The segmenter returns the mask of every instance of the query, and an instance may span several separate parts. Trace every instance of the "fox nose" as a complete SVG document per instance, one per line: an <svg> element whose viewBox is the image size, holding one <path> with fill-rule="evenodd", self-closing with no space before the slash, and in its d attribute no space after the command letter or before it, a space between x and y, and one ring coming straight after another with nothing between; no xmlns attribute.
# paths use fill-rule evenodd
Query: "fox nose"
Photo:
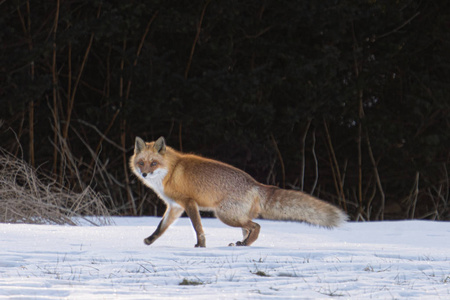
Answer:
<svg viewBox="0 0 450 300"><path fill-rule="evenodd" d="M143 175L144 179L147 175L147 173L142 173L142 177Z"/></svg>

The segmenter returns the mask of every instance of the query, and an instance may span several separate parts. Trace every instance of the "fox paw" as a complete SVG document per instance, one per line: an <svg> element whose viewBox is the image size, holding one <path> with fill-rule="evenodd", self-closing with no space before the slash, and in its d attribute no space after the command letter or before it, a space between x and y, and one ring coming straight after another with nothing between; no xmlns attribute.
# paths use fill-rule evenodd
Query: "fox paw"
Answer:
<svg viewBox="0 0 450 300"><path fill-rule="evenodd" d="M144 240L144 244L146 245L150 245L156 240L153 238L149 237L145 239Z"/></svg>
<svg viewBox="0 0 450 300"><path fill-rule="evenodd" d="M230 243L228 246L232 247L237 246L246 246L245 242L238 241L235 243Z"/></svg>

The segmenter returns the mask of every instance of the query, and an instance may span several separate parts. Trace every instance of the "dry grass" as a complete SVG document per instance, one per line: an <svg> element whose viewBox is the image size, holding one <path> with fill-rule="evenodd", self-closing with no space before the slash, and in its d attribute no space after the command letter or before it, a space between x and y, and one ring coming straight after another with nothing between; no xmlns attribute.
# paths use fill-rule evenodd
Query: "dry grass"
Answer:
<svg viewBox="0 0 450 300"><path fill-rule="evenodd" d="M88 187L80 193L76 193L67 189L50 179L40 175L30 166L25 162L17 158L0 148L0 222L13 223L54 224L64 224L77 225L78 221L83 219L95 225L100 225L109 223L109 214L107 209L104 204L105 196L100 195Z"/></svg>

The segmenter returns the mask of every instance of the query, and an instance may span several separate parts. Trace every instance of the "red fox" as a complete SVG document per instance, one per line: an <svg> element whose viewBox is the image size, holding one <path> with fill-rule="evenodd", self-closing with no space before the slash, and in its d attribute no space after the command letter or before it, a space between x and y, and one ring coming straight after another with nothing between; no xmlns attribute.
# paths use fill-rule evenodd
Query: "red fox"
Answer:
<svg viewBox="0 0 450 300"><path fill-rule="evenodd" d="M346 221L347 215L336 207L314 197L299 191L287 190L259 183L248 174L230 165L214 160L191 154L187 154L179 152L166 145L165 139L161 137L153 142L147 142L136 136L134 154L130 160L130 166L135 175L147 186L151 188L167 205L166 211L155 232L144 240L145 244L150 245L163 234L170 225L185 211L191 221L197 236L197 243L194 247L206 247L206 242L200 216L199 209L213 211L222 222L230 226L242 228L243 240L236 242L236 246L250 246L258 237L260 230L260 225L251 220L260 216L265 219L298 221L326 227L334 227Z"/></svg>

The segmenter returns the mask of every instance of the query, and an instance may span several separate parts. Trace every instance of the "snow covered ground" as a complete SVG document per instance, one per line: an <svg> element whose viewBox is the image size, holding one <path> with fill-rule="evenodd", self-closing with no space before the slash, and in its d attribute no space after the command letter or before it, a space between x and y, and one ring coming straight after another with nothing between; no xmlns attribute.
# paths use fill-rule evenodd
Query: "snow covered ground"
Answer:
<svg viewBox="0 0 450 300"><path fill-rule="evenodd" d="M277 299L344 298L365 299L369 298L450 299L450 222L411 221L351 223L334 230L321 229L298 223L257 220L262 227L259 239L250 247L226 247L230 243L241 239L241 229L228 227L215 219L203 219L207 248L194 248L195 238L189 219L182 218L151 246L144 246L143 239L152 233L159 222L159 218L114 218L115 225L98 227L90 226L71 226L0 224L0 299Z"/></svg>

